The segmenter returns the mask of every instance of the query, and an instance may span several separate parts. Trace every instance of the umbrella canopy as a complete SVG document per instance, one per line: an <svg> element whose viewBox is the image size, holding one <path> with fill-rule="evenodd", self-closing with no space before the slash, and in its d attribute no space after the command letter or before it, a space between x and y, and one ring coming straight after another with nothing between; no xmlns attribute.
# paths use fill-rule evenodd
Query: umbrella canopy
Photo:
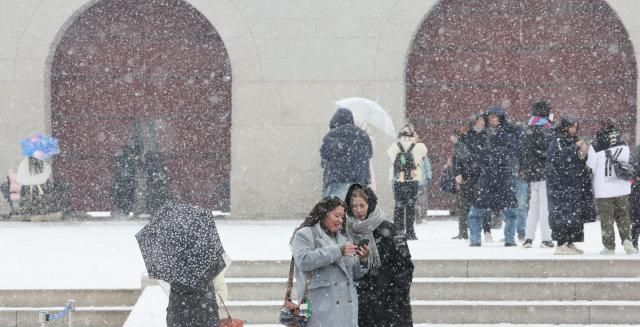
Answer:
<svg viewBox="0 0 640 327"><path fill-rule="evenodd" d="M197 289L206 290L208 282L212 280L225 266L223 258L224 250L219 237L211 211L203 208L181 204L168 203L157 210L151 218L149 223L140 230L135 236L137 240L150 278L164 280L170 283L177 283Z"/></svg>
<svg viewBox="0 0 640 327"><path fill-rule="evenodd" d="M380 130L390 137L395 138L397 136L390 115L376 102L369 99L358 97L351 97L336 101L337 108L344 108L350 110L354 115L354 120L357 126L363 128L362 124L358 124L358 120L364 122L368 125Z"/></svg>
<svg viewBox="0 0 640 327"><path fill-rule="evenodd" d="M40 160L44 160L56 154L60 153L58 142L56 138L49 136L45 136L39 133L36 133L25 139L20 142L22 155L29 157L33 157Z"/></svg>

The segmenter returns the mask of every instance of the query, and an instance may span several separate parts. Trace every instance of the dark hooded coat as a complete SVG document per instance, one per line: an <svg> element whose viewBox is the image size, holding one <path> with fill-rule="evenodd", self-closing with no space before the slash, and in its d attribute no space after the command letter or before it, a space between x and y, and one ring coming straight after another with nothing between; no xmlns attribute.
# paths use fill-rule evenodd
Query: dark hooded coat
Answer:
<svg viewBox="0 0 640 327"><path fill-rule="evenodd" d="M477 192L477 186L481 173L481 160L485 145L485 135L484 131L477 132L473 129L473 125L477 116L470 123L470 130L454 145L453 166L454 176L461 175L464 181L461 187L462 195L466 203L473 203Z"/></svg>
<svg viewBox="0 0 640 327"><path fill-rule="evenodd" d="M412 283L414 267L405 237L397 232L393 223L384 220L373 232L381 261L381 266L378 270L367 272L359 282L357 289L358 293L359 311L358 318L359 326L376 327L404 327L413 326L410 298L410 288ZM367 215L374 211L377 204L377 198L370 188L365 188L369 198L368 203L369 207ZM346 204L350 203L352 193L355 188L362 188L362 185L352 185L346 196ZM351 209L347 209L348 214Z"/></svg>
<svg viewBox="0 0 640 327"><path fill-rule="evenodd" d="M341 108L336 111L330 122L330 130L325 136L320 150L321 160L321 165L325 168L323 181L325 186L334 183L356 183L366 185L370 184L370 179L369 162L372 157L373 153L371 142L367 134L361 129L354 125L354 120L351 111Z"/></svg>
<svg viewBox="0 0 640 327"><path fill-rule="evenodd" d="M552 138L552 134L549 129L542 125L536 125L532 126L528 126L525 133L523 145L523 149L520 166L520 171L525 182L537 182L545 179L545 173L544 173L547 151L547 146Z"/></svg>
<svg viewBox="0 0 640 327"><path fill-rule="evenodd" d="M500 119L500 124L497 128L487 127L486 132L486 146L479 155L480 169L480 176L476 190L476 197L473 204L475 208L498 210L517 207L517 201L514 191L511 186L514 167L513 166L516 151L515 147L517 143L514 139L515 135L509 132L507 128L506 114L501 108L492 108L487 114L496 114Z"/></svg>
<svg viewBox="0 0 640 327"><path fill-rule="evenodd" d="M549 144L546 155L547 159L545 169L545 175L547 183L547 193L549 201L549 220L553 239L568 242L584 242L584 223L595 221L596 216L590 171L585 164L585 160L579 158L576 143L578 139L568 135L562 130L568 128L561 123L555 138Z"/></svg>
<svg viewBox="0 0 640 327"><path fill-rule="evenodd" d="M169 297L169 302L166 319L167 327L217 327L219 324L218 307L213 287L209 285L206 291L189 287L178 283L171 283L171 289Z"/></svg>

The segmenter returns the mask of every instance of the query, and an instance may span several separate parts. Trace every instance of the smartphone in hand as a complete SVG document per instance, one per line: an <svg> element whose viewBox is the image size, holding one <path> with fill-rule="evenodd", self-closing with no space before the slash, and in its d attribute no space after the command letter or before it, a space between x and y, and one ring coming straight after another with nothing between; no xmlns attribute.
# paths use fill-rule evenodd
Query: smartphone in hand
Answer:
<svg viewBox="0 0 640 327"><path fill-rule="evenodd" d="M369 243L369 239L361 239L358 243L358 248L362 248L365 246L363 245L368 245Z"/></svg>

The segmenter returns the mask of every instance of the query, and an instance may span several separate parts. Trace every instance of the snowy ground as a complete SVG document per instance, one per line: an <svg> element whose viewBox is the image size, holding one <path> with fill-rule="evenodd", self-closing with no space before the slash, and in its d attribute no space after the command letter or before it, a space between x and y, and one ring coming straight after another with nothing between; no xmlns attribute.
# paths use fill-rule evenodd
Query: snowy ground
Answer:
<svg viewBox="0 0 640 327"><path fill-rule="evenodd" d="M77 222L37 223L0 221L0 289L91 289L140 288L140 278L145 269L134 235L146 223L141 221ZM599 253L601 248L599 223L586 224L586 242L577 245L586 251L582 256L553 256L553 249L539 249L539 239L535 241L532 249L517 247L505 248L500 240L502 236L502 230L493 230L494 243L486 243L480 248L470 248L465 241L449 239L457 232L457 221L428 221L417 226L418 241L410 241L412 256L416 259L451 258L490 259L505 258L571 260L603 258ZM290 258L288 243L292 231L301 221L238 221L221 219L217 225L226 250L234 260L286 260ZM607 257L613 259L640 259L640 255L625 255L622 248L618 246L616 255Z"/></svg>

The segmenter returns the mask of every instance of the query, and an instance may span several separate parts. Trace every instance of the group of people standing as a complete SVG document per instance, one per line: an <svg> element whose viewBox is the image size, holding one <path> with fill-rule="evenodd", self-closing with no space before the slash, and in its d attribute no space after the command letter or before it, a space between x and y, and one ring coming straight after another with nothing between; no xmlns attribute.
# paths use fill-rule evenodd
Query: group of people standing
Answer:
<svg viewBox="0 0 640 327"><path fill-rule="evenodd" d="M551 104L546 101L539 101L532 105L530 118L525 126L519 126L511 121L504 109L495 106L473 117L467 126L457 132L460 136L454 146L453 167L458 193L459 234L453 238L469 239L470 246L481 246L481 234L487 223L488 211L504 217L504 246L516 246L515 235L523 241L522 247L530 248L539 225L542 247L555 248L555 254L567 255L584 253L574 245L584 240L584 223L596 221L596 213L600 219L602 232L603 254L613 254L615 250L614 222L618 228L622 245L627 254L637 253L640 224L637 205L640 200L637 182L617 175L614 166L618 162L631 163L636 173L640 171L639 154L640 148L636 147L634 155L630 157L630 149L622 138L619 128L612 118L603 119L593 142L579 136L580 124L576 118L567 116L554 121ZM524 215L519 208L527 206L529 211ZM525 197L521 197L522 189L518 185L525 184L524 193Z"/></svg>
<svg viewBox="0 0 640 327"><path fill-rule="evenodd" d="M504 246L517 246L516 233L525 248L531 247L539 226L542 247L555 248L555 254L583 254L574 244L584 240L584 223L595 221L598 213L602 229L603 254L613 254L615 250L614 223L618 228L623 248L627 254L637 253L640 230L640 188L635 180L629 180L617 175L614 165L620 162L631 163L636 172L640 171L640 145L631 154L614 119L603 119L593 142L579 136L580 122L570 115L554 121L551 105L545 100L532 105L530 118L525 126L513 123L503 108L495 106L473 117L465 127L457 130L451 163L458 196L459 233L454 238L469 239L469 246L482 246L482 233L490 230L489 218L502 216L504 220ZM391 161L390 176L395 199L393 223L387 221L377 202L372 164L373 149L372 138L365 128L358 127L351 112L346 109L338 109L331 121L320 151L324 175L324 198L315 205L304 221L295 231L291 240L297 280L307 280L307 299L312 303L313 314L307 326L412 326L412 317L409 295L414 267L406 240L415 239L416 204L431 178L430 164L426 148L411 125L406 123L400 130L397 142L388 147L387 154ZM298 298L304 295L305 283L298 283Z"/></svg>

